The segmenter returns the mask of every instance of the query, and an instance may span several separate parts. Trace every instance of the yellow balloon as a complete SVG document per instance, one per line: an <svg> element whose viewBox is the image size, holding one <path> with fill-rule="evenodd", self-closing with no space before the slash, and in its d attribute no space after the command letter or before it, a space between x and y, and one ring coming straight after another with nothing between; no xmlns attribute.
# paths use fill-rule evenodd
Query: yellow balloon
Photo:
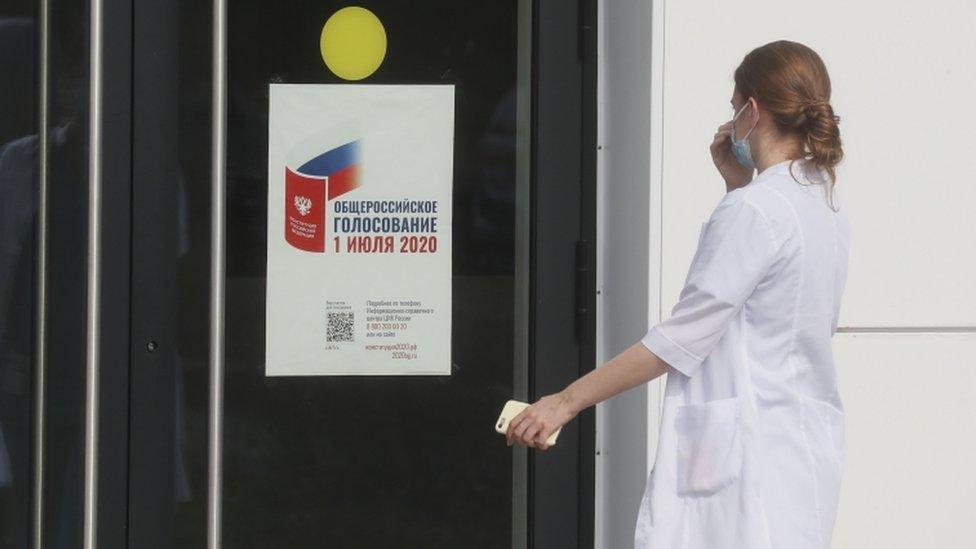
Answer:
<svg viewBox="0 0 976 549"><path fill-rule="evenodd" d="M323 27L320 38L320 47L322 58L329 69L339 77L348 80L360 80L370 75L378 69L385 57L387 42L385 30L379 19L368 9L356 6L350 6L338 10L328 18Z"/></svg>

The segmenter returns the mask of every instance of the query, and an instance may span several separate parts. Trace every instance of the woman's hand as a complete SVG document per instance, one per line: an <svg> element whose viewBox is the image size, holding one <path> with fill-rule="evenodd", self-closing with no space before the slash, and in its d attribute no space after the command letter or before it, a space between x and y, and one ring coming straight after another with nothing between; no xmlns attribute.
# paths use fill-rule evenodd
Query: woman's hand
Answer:
<svg viewBox="0 0 976 549"><path fill-rule="evenodd" d="M544 451L549 447L546 441L551 434L574 418L577 414L566 396L562 393L543 396L535 403L526 408L510 421L506 435L508 445L518 442Z"/></svg>
<svg viewBox="0 0 976 549"><path fill-rule="evenodd" d="M736 160L731 151L731 141L732 121L720 125L714 136L710 149L713 162L725 181L728 191L741 187L749 183L752 179L753 171L746 168L740 164Z"/></svg>

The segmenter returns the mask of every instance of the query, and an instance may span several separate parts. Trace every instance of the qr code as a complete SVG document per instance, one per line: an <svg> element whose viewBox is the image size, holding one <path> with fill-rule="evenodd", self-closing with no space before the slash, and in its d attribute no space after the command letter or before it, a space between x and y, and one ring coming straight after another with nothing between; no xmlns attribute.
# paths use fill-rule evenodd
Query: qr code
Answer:
<svg viewBox="0 0 976 549"><path fill-rule="evenodd" d="M327 341L353 342L354 312L327 312Z"/></svg>

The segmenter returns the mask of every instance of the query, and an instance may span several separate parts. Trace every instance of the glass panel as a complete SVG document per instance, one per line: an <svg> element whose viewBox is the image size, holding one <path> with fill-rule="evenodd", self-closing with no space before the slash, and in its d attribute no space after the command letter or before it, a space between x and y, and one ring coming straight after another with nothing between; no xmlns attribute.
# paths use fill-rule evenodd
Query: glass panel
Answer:
<svg viewBox="0 0 976 549"><path fill-rule="evenodd" d="M0 104L5 106L0 122L0 548L21 548L27 546L30 491L31 421L34 309L35 247L33 226L35 217L35 150L37 139L35 120L35 80L34 47L37 34L32 1L16 0L6 3L0 15L0 82Z"/></svg>
<svg viewBox="0 0 976 549"><path fill-rule="evenodd" d="M208 1L162 2L139 0L134 3L134 68L133 151L134 173L133 198L133 359L131 372L129 545L143 549L177 547L183 549L204 547L206 538L208 401L210 209L212 3Z"/></svg>
<svg viewBox="0 0 976 549"><path fill-rule="evenodd" d="M46 447L44 513L45 544L50 547L77 547L82 537L84 462L84 417L86 362L86 294L88 202L88 126L89 55L88 2L74 0L50 0L50 66L48 191L48 219L46 319L47 340Z"/></svg>
<svg viewBox="0 0 976 549"><path fill-rule="evenodd" d="M325 68L317 44L324 20L345 3L306 0L290 3L288 11L273 2L249 0L229 3L227 341L224 513L226 547L303 546L511 547L512 538L512 452L491 428L503 402L513 394L515 296L514 259L515 233L515 155L518 5L517 1L472 3L447 0L425 2L381 1L364 3L385 25L389 47L383 65L362 83L452 83L456 85L456 128L454 158L453 364L451 376L403 376L271 378L264 377L268 82L344 83Z"/></svg>
<svg viewBox="0 0 976 549"><path fill-rule="evenodd" d="M364 3L385 25L389 47L384 63L365 83L452 83L456 85L452 370L451 376L406 376L266 378L264 374L268 91L269 82L344 83L328 71L319 53L319 35L326 18L346 3L304 0L290 3L287 10L269 1L237 0L228 3L228 181L224 542L225 548L337 546L511 547L513 533L513 452L491 428L503 402L513 395L513 378L524 375L515 362L516 289L515 260L516 239L528 239L516 231L516 111L518 2L460 3L448 0L425 2L384 1ZM206 497L209 278L211 3L180 0L177 23L158 21L179 29L179 68L174 70L179 168L166 198L173 212L161 223L176 237L158 252L176 265L173 316L176 352L170 359L175 377L172 407L160 412L177 436L175 467L167 469L158 486L172 486L155 496L158 512L174 519L133 528L133 538L158 547L203 547Z"/></svg>
<svg viewBox="0 0 976 549"><path fill-rule="evenodd" d="M49 74L47 172L49 222L46 233L47 293L44 305L49 338L47 343L46 432L43 529L49 547L75 547L81 537L85 356L85 269L86 265L88 40L85 3L52 0L49 45ZM0 101L5 106L0 121L0 548L26 548L29 540L33 444L33 401L38 289L38 167L40 159L38 84L41 67L36 46L42 37L36 11L37 1L10 0L0 12Z"/></svg>

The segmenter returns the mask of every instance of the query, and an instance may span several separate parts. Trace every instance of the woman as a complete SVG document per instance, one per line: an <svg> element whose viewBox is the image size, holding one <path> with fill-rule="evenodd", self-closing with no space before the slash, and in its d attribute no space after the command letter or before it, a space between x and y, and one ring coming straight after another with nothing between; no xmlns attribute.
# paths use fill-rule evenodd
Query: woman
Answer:
<svg viewBox="0 0 976 549"><path fill-rule="evenodd" d="M734 73L733 119L719 127L710 148L713 160L728 190L703 227L688 276L670 318L650 328L640 341L556 394L541 398L512 421L507 434L509 446L515 441L544 451L546 437L588 407L668 372L658 452L638 513L634 545L639 549L710 548L828 548L836 515L844 452L844 413L836 383L831 344L846 278L848 254L848 221L834 201L835 167L843 156L836 118L830 104L830 81L821 57L804 45L786 40L764 45L747 54Z"/></svg>

